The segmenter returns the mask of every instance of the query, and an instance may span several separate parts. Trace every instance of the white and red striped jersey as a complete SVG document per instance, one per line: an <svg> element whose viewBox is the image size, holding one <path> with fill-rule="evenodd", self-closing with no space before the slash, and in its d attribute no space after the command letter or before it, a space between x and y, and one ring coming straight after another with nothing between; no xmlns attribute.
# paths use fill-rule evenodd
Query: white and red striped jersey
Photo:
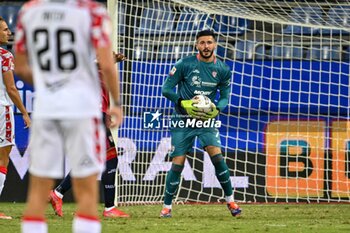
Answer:
<svg viewBox="0 0 350 233"><path fill-rule="evenodd" d="M101 91L97 69L95 62L97 48L110 46L111 23L106 10L104 6L91 0L65 0L60 1L48 0L32 0L23 6L18 16L15 43L15 53L27 53L31 62L33 72L35 95L33 118L39 118L62 119L92 117L100 117Z"/></svg>
<svg viewBox="0 0 350 233"><path fill-rule="evenodd" d="M0 71L1 69L0 76L0 105L4 106L8 106L13 104L9 96L8 95L4 82L3 77L4 79L3 73L10 71L13 72L14 68L14 60L12 53L0 47Z"/></svg>

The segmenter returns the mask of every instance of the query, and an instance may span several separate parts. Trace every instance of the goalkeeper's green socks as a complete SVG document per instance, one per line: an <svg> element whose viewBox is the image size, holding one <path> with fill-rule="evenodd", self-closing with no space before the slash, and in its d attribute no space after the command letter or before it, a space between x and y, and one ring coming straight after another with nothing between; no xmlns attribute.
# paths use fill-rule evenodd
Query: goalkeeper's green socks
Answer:
<svg viewBox="0 0 350 233"><path fill-rule="evenodd" d="M215 170L216 176L219 181L222 188L224 190L225 196L231 196L232 194L232 187L230 179L230 175L228 167L224 160L222 156L222 154L216 154L218 155L211 156L211 160L215 168Z"/></svg>
<svg viewBox="0 0 350 233"><path fill-rule="evenodd" d="M168 205L168 206L172 204L172 200L173 196L176 192L180 182L181 174L182 171L184 167L184 165L172 164L172 166L170 170L168 172L166 179L166 184L164 196L164 205Z"/></svg>

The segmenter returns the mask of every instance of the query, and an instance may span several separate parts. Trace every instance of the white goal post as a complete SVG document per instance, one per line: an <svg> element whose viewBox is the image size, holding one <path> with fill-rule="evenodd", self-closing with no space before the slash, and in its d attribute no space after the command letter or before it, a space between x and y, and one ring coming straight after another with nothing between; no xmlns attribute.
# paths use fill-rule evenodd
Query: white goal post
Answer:
<svg viewBox="0 0 350 233"><path fill-rule="evenodd" d="M173 105L161 93L161 87L171 68L180 57L197 53L194 46L196 33L204 29L212 29L217 35L218 48L215 54L232 68L231 91L229 105L220 115L222 126L220 130L223 154L229 167L235 200L242 202L350 202L350 123L349 119L350 1L329 1L223 0L212 1L196 0L143 1L123 0L108 0L108 7L113 23L113 37L114 49L125 54L128 59L120 65L122 97L125 110L125 120L119 131L118 146L120 150L117 178L116 205L162 203L166 173L171 165L168 153L171 149L169 129L165 121L173 110ZM223 201L223 193L220 188L208 155L196 143L185 165L175 202L198 202L203 203ZM162 114L153 120L156 113Z"/></svg>

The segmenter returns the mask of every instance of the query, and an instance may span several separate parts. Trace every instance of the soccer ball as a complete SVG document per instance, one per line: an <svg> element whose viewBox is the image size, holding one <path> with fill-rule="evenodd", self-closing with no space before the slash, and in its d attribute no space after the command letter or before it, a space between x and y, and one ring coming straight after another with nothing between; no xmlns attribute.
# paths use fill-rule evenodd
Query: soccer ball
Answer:
<svg viewBox="0 0 350 233"><path fill-rule="evenodd" d="M196 95L191 99L198 103L194 103L193 106L199 108L201 111L206 113L212 111L211 103L212 103L210 99L206 96L202 95Z"/></svg>

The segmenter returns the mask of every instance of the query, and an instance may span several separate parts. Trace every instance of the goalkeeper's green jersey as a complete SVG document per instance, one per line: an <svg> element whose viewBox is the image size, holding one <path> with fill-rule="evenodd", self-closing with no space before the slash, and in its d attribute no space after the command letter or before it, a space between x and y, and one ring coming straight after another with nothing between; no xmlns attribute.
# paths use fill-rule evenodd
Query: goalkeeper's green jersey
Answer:
<svg viewBox="0 0 350 233"><path fill-rule="evenodd" d="M210 98L212 102L216 104L217 108L221 111L227 106L230 93L230 87L231 71L227 64L216 58L215 58L213 62L204 62L199 60L199 54L191 56L185 57L179 60L172 69L169 74L163 85L162 92L164 96L174 102L176 107L180 98L186 100L192 99L196 95L204 95ZM220 97L216 103L215 100L219 89ZM178 85L177 92L173 90Z"/></svg>

